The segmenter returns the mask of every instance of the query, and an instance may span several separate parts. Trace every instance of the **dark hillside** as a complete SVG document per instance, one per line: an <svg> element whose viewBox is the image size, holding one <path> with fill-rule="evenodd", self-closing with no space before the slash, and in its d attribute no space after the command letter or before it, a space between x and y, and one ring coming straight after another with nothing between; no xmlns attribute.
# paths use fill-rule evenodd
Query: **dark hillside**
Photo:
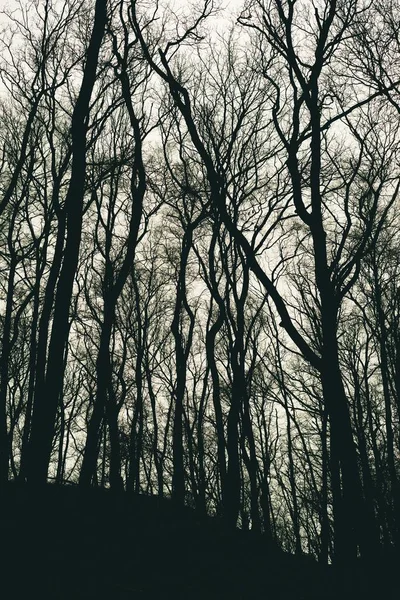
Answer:
<svg viewBox="0 0 400 600"><path fill-rule="evenodd" d="M179 510L168 500L93 489L84 492L77 487L61 487L49 485L39 490L10 484L2 497L0 525L1 529L2 565L1 598L9 599L35 598L59 600L94 599L126 600L135 598L198 599L211 600L264 598L268 600L288 599L309 600L343 598L396 598L389 595L374 595L364 576L354 576L348 582L321 568L308 557L296 558L267 543L264 537L237 530L229 532L217 518L200 518L190 509Z"/></svg>

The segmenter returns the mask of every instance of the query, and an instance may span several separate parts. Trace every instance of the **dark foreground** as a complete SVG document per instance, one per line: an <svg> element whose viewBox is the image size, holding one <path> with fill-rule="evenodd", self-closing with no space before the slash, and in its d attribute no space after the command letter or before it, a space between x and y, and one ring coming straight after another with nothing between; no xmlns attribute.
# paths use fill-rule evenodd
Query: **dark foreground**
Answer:
<svg viewBox="0 0 400 600"><path fill-rule="evenodd" d="M373 568L358 568L339 573L330 568L323 569L308 557L294 557L267 543L263 537L240 531L228 532L219 520L211 518L199 518L191 509L177 510L170 501L145 496L116 495L106 490L92 490L84 493L76 487L47 486L43 491L31 490L24 486L11 485L2 495L0 504L1 568L0 599L5 600L33 599L50 600L101 599L114 600L148 599L179 600L243 600L258 599L273 600L398 599L400 591L391 575L396 565L384 561Z"/></svg>

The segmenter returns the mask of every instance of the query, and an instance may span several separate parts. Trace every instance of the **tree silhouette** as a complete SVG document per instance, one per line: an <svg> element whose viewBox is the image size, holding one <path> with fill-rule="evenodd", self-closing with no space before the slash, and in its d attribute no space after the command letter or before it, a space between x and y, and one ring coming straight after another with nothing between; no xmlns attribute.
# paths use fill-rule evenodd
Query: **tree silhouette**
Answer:
<svg viewBox="0 0 400 600"><path fill-rule="evenodd" d="M4 516L21 507L20 535L37 537L42 522L45 553L56 543L47 516L58 520L70 501L66 544L72 545L73 520L83 528L94 563L98 552L109 556L109 580L137 565L140 584L150 594L144 555L172 538L175 544L161 569L170 597L205 597L208 592L198 580L202 552L223 555L220 577L208 582L218 597L261 597L260 571L269 559L280 574L287 567L295 579L281 584L288 598L302 568L316 586L310 597L321 597L321 585L334 581L327 595L377 594L390 580L399 549L400 472L399 196L398 2L374 6L355 1L248 0L232 16L208 0L196 6L149 3L133 0L104 0L31 3L15 0L2 16L0 79L0 497ZM106 548L118 547L122 528L136 539L114 559ZM119 594L113 588L100 590L78 569L87 593ZM49 567L53 597L62 596L59 571ZM181 582L174 574L180 561L188 569ZM129 586L121 594L140 593ZM104 529L97 520L104 511Z"/></svg>

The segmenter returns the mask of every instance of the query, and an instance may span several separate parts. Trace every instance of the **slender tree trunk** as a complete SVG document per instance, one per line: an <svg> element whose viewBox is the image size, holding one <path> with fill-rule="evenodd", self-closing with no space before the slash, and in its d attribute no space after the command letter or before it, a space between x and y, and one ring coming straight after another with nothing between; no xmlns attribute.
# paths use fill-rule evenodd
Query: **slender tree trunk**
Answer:
<svg viewBox="0 0 400 600"><path fill-rule="evenodd" d="M269 433L269 427L267 426L265 401L264 399L261 409L261 415L260 438L262 442L262 462L263 470L261 484L260 507L261 505L263 520L263 530L269 542L273 539L274 535L272 509L269 481L271 462L270 454L268 446ZM262 428L263 436L261 433L261 426Z"/></svg>
<svg viewBox="0 0 400 600"><path fill-rule="evenodd" d="M330 526L329 527L328 504L328 475L329 463L328 440L328 417L326 409L321 407L322 425L321 431L322 469L321 499L320 516L321 538L321 545L318 559L321 564L327 565L329 558Z"/></svg>
<svg viewBox="0 0 400 600"><path fill-rule="evenodd" d="M11 258L7 286L6 305L1 344L0 386L0 486L4 486L8 479L9 457L9 443L7 429L7 396L10 347L10 341L14 288L14 280L17 263L16 256L13 254Z"/></svg>
<svg viewBox="0 0 400 600"><path fill-rule="evenodd" d="M361 400L361 386L356 373L354 379L354 412L357 429L357 443L359 450L360 461L362 477L362 484L365 501L366 516L368 520L368 527L371 532L371 539L374 541L377 551L380 543L378 526L375 513L375 499L378 495L376 492L376 488L370 466L367 444L364 415L364 409Z"/></svg>
<svg viewBox="0 0 400 600"><path fill-rule="evenodd" d="M393 424L392 405L392 401L390 389L390 378L389 363L387 345L387 333L385 321L385 316L382 303L382 289L379 281L378 266L376 262L376 258L374 255L373 260L374 292L377 316L380 367L382 382L385 413L386 444L390 491L392 498L392 506L388 508L392 513L390 519L392 523L393 536L397 545L400 540L400 491L395 462L395 448Z"/></svg>
<svg viewBox="0 0 400 600"><path fill-rule="evenodd" d="M27 475L27 462L29 443L29 437L31 429L32 412L35 386L35 378L37 359L37 331L39 319L39 291L40 279L38 269L36 287L33 300L33 309L30 338L29 359L29 373L27 397L23 430L22 434L21 455L20 468L18 478L23 482Z"/></svg>
<svg viewBox="0 0 400 600"><path fill-rule="evenodd" d="M219 312L218 317L206 334L206 350L207 364L210 370L212 385L212 397L215 419L218 467L221 483L221 487L222 505L224 506L227 501L226 494L227 496L227 472L225 452L225 434L220 393L220 382L218 368L215 359L215 351L216 337L223 324L223 315Z"/></svg>
<svg viewBox="0 0 400 600"><path fill-rule="evenodd" d="M149 393L151 407L153 422L153 452L155 468L156 468L157 478L158 495L163 498L164 492L163 465L160 455L158 447L159 430L158 425L158 421L156 409L156 398L153 387L151 376L151 370L150 370L147 357L145 358L144 365L146 376L147 386Z"/></svg>
<svg viewBox="0 0 400 600"><path fill-rule="evenodd" d="M121 461L120 438L118 421L119 411L114 395L110 389L110 391L106 409L107 420L109 429L110 445L110 467L109 476L110 486L112 489L120 491L124 489L124 486L121 474Z"/></svg>
<svg viewBox="0 0 400 600"><path fill-rule="evenodd" d="M233 382L230 405L227 422L227 443L228 465L226 479L226 501L224 510L228 526L234 528L236 527L240 509L241 501L241 465L239 447L239 425L241 396L235 388L235 377Z"/></svg>
<svg viewBox="0 0 400 600"><path fill-rule="evenodd" d="M184 427L186 442L186 448L188 460L188 466L190 486L190 490L193 501L196 508L198 507L198 486L196 474L195 459L195 450L194 429L194 425L195 424L191 425L187 411L184 411Z"/></svg>
<svg viewBox="0 0 400 600"><path fill-rule="evenodd" d="M300 523L299 514L298 497L296 485L295 470L293 451L293 443L291 427L291 422L286 392L284 392L285 409L286 417L286 426L288 449L288 465L290 489L293 506L292 513L293 527L295 539L295 552L298 556L302 554L302 549L300 531Z"/></svg>
<svg viewBox="0 0 400 600"><path fill-rule="evenodd" d="M71 129L72 139L72 165L70 182L65 203L67 236L63 261L56 292L54 317L49 348L45 387L42 397L35 398L30 445L30 461L29 478L33 483L46 483L48 469L51 456L53 436L59 398L62 390L64 371L64 356L69 330L69 311L74 279L78 262L81 237L86 166L86 135L90 100L95 82L99 53L104 34L107 15L107 0L96 0L95 15L93 28L88 48L82 83L73 113Z"/></svg>
<svg viewBox="0 0 400 600"><path fill-rule="evenodd" d="M193 329L193 317L188 310L186 299L186 272L189 254L191 249L193 232L197 224L202 219L198 219L193 223L188 225L183 238L177 285L177 294L171 330L175 343L176 381L174 400L173 443L173 464L172 487L172 497L177 503L184 504L185 496L185 479L183 433L184 401L186 389L186 373L188 352L190 348ZM181 321L184 305L191 320L188 341L184 343L181 327Z"/></svg>
<svg viewBox="0 0 400 600"><path fill-rule="evenodd" d="M106 415L107 399L107 393L110 387L111 375L111 369L109 348L112 328L113 324L113 309L110 305L110 301L105 298L104 311L104 318L100 338L100 343L96 363L96 394L92 413L89 422L83 460L80 473L79 483L83 486L91 486L97 467L98 453L101 425Z"/></svg>
<svg viewBox="0 0 400 600"><path fill-rule="evenodd" d="M198 472L198 492L196 504L196 507L199 513L204 515L207 513L206 496L206 482L205 459L204 423L204 419L206 407L206 398L208 374L206 371L203 387L203 391L201 396L197 418L196 430L197 436Z"/></svg>
<svg viewBox="0 0 400 600"><path fill-rule="evenodd" d="M137 281L135 273L132 273L132 279L135 296L135 301L137 324L136 358L135 365L135 377L136 397L130 435L130 450L129 469L127 485L128 489L132 489L138 492L140 487L140 458L142 454L143 432L143 373L144 351L143 341L146 335L146 329L142 318L140 300L140 295Z"/></svg>
<svg viewBox="0 0 400 600"><path fill-rule="evenodd" d="M251 512L252 530L256 532L261 532L261 523L258 498L259 497L258 474L259 468L257 458L254 434L250 414L249 400L246 393L243 403L242 412L242 423L243 433L248 442L249 448L249 458L247 468L250 480L251 500Z"/></svg>
<svg viewBox="0 0 400 600"><path fill-rule="evenodd" d="M177 503L184 504L185 494L184 446L183 445L183 405L186 386L186 363L183 350L181 344L181 338L180 334L177 330L178 326L174 324L173 329L175 331L174 336L176 340L176 385L174 403L173 434L173 465L172 488L172 497Z"/></svg>
<svg viewBox="0 0 400 600"><path fill-rule="evenodd" d="M215 269L215 249L220 227L218 222L214 224L212 237L208 254L208 266L210 281L209 287L212 298L216 302L218 309L217 318L207 331L206 336L206 353L207 365L210 371L212 383L212 397L215 419L218 464L221 487L222 513L229 513L229 487L227 470L226 453L227 445L221 400L221 394L220 377L215 356L217 334L221 331L226 317L226 314L224 302L219 292ZM209 310L212 311L212 303Z"/></svg>

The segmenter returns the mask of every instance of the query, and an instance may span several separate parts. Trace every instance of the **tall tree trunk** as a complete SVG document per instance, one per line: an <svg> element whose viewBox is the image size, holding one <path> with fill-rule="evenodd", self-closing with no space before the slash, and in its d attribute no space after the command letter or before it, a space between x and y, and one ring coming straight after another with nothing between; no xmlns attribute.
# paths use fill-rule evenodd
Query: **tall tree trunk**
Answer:
<svg viewBox="0 0 400 600"><path fill-rule="evenodd" d="M389 508L392 527L394 539L397 545L400 540L400 492L395 460L395 449L392 408L392 400L390 388L390 376L387 343L387 333L383 305L381 285L379 279L378 267L375 254L373 256L374 297L376 306L380 365L385 413L386 442L390 492L392 499L392 504Z"/></svg>
<svg viewBox="0 0 400 600"><path fill-rule="evenodd" d="M242 426L244 438L247 440L249 448L249 454L246 467L249 475L251 496L250 500L251 506L251 519L252 523L251 527L254 532L261 532L261 523L258 497L259 497L258 474L259 469L256 452L256 448L254 435L250 412L249 399L246 392L243 399L242 410Z"/></svg>
<svg viewBox="0 0 400 600"><path fill-rule="evenodd" d="M185 354L182 345L182 337L179 328L179 314L174 320L172 327L172 331L175 339L176 378L174 400L173 433L172 443L173 447L173 464L172 487L172 497L177 503L184 504L185 496L185 481L184 458L183 433L183 415L184 411L183 406L186 387L186 365Z"/></svg>
<svg viewBox="0 0 400 600"><path fill-rule="evenodd" d="M181 252L177 285L177 293L171 330L175 343L176 382L174 400L173 437L172 442L173 452L172 497L178 504L183 504L185 499L185 478L183 432L184 401L186 389L186 376L187 360L191 345L194 323L194 317L188 305L186 297L186 272L189 255L192 245L193 231L202 218L200 217L190 224L186 226L186 230L183 238ZM184 308L190 319L188 340L184 342L181 326L181 320Z"/></svg>
<svg viewBox="0 0 400 600"><path fill-rule="evenodd" d="M100 49L104 34L107 16L107 0L96 0L93 28L88 48L82 83L72 116L71 132L72 140L72 158L71 177L65 203L67 234L63 262L58 282L55 301L55 308L49 350L45 384L42 396L35 398L30 445L30 459L29 480L39 484L46 482L52 449L52 444L58 404L63 385L64 369L64 355L69 333L69 311L75 274L78 262L81 237L86 167L86 137L88 122L90 100L95 82Z"/></svg>
<svg viewBox="0 0 400 600"><path fill-rule="evenodd" d="M220 387L220 381L218 369L215 358L215 354L216 336L222 327L224 319L220 311L216 320L209 329L206 334L206 352L207 364L211 373L212 389L212 397L215 420L218 467L221 483L222 506L225 506L227 499L227 483L226 479L227 475L226 459L225 454L225 432L221 402Z"/></svg>
<svg viewBox="0 0 400 600"><path fill-rule="evenodd" d="M127 488L139 492L140 484L140 458L142 454L143 432L143 373L144 351L144 339L146 336L147 323L144 323L141 312L140 295L136 274L132 272L132 281L134 290L137 324L136 356L135 367L135 376L136 398L131 426L130 439L130 446L129 469L128 475Z"/></svg>
<svg viewBox="0 0 400 600"><path fill-rule="evenodd" d="M321 442L321 446L322 472L321 476L322 480L321 487L320 528L321 526L321 545L318 558L320 563L326 565L328 564L329 556L330 528L328 510L328 476L329 462L328 439L328 417L326 408L321 406L322 427L320 436Z"/></svg>
<svg viewBox="0 0 400 600"><path fill-rule="evenodd" d="M31 428L32 413L35 385L35 377L37 361L37 332L39 320L39 307L40 301L39 297L40 285L40 275L43 269L37 269L35 289L33 300L33 310L30 337L29 354L29 372L27 398L25 410L25 415L22 435L20 467L18 477L23 482L27 475L27 463L29 448L29 439Z"/></svg>
<svg viewBox="0 0 400 600"><path fill-rule="evenodd" d="M151 407L153 422L153 441L152 448L157 477L158 496L163 497L164 493L163 465L158 446L159 431L158 424L158 420L156 408L156 398L153 387L151 372L148 362L148 350L147 348L146 357L144 362L144 366L149 394Z"/></svg>
<svg viewBox="0 0 400 600"><path fill-rule="evenodd" d="M45 407L39 408L45 401L45 378L46 368L49 330L56 286L62 263L63 250L66 224L66 217L65 210L58 210L58 223L57 236L54 251L54 255L44 293L44 299L38 325L37 358L36 356L35 377L31 410L32 412L29 427L26 431L27 441L30 440L32 418L35 410L45 410ZM31 452L30 444L26 443L24 446L22 456L23 476L29 479L30 475L31 462L36 459ZM53 190L53 200L58 197L59 189L59 180Z"/></svg>
<svg viewBox="0 0 400 600"><path fill-rule="evenodd" d="M262 444L261 452L262 454L262 463L263 469L261 481L261 486L260 503L263 519L263 531L269 542L273 539L275 532L273 528L273 520L270 489L269 480L271 463L270 450L269 452L268 442L270 435L270 429L267 424L266 415L265 398L262 403L261 410L260 437Z"/></svg>
<svg viewBox="0 0 400 600"><path fill-rule="evenodd" d="M302 554L302 549L300 531L300 518L298 502L298 497L296 484L295 469L293 451L293 441L291 427L291 420L287 396L286 392L283 392L284 396L286 419L287 442L288 446L287 450L288 452L288 466L290 489L292 501L292 517L295 542L295 552L298 556Z"/></svg>
<svg viewBox="0 0 400 600"><path fill-rule="evenodd" d="M228 496L229 495L227 477L226 448L225 430L221 400L221 393L220 378L215 355L217 334L221 331L226 317L225 304L219 292L216 275L215 256L215 249L221 225L216 221L213 226L213 232L208 253L208 257L209 287L212 299L216 302L218 310L217 317L211 326L207 330L205 344L207 364L211 375L212 387L212 397L215 419L218 466L221 485L222 512L224 513L229 503ZM210 322L212 314L212 301L210 307Z"/></svg>
<svg viewBox="0 0 400 600"><path fill-rule="evenodd" d="M324 398L330 422L331 446L333 450L332 465L332 480L337 483L334 486L334 502L339 503L336 512L335 535L335 557L341 563L356 559L358 546L365 548L365 542L367 537L364 506L358 462L348 404L343 384L339 359L337 332L338 310L337 290L332 282L328 260L327 237L324 228L322 210L322 199L320 186L321 168L321 118L319 106L318 71L316 77L310 86L306 101L310 112L311 126L311 157L310 180L312 214L307 217L313 240L316 285L320 296L322 339L322 351L320 372ZM340 479L343 492L340 495Z"/></svg>
<svg viewBox="0 0 400 600"><path fill-rule="evenodd" d="M79 481L80 485L85 486L90 486L94 479L95 473L97 469L98 451L100 438L101 425L106 415L107 401L107 396L111 380L111 368L109 348L112 329L114 312L109 299L105 297L104 312L104 318L101 331L99 349L96 362L96 394L92 414L90 418Z"/></svg>
<svg viewBox="0 0 400 600"><path fill-rule="evenodd" d="M237 372L237 365L235 365L235 349L231 351L232 361L232 369L234 373L232 384L231 399L227 423L227 444L228 464L226 480L226 486L227 490L225 508L226 520L229 527L236 527L240 509L241 501L241 491L242 483L239 444L240 439L239 434L239 425L242 397L235 371Z"/></svg>
<svg viewBox="0 0 400 600"><path fill-rule="evenodd" d="M196 430L198 462L198 492L196 502L196 507L199 513L204 515L207 513L206 494L206 481L205 458L204 420L206 408L206 398L208 383L208 370L207 368L204 378L202 394L200 400L197 416Z"/></svg>
<svg viewBox="0 0 400 600"><path fill-rule="evenodd" d="M335 557L338 563L345 563L356 559L359 546L364 552L369 532L364 530L366 526L364 499L362 493L359 469L348 404L344 389L337 357L337 349L331 346L330 348L325 347L324 356L324 367L321 376L324 398L329 416L331 443L331 473L335 520Z"/></svg>
<svg viewBox="0 0 400 600"><path fill-rule="evenodd" d="M10 340L12 317L12 312L14 297L14 280L17 263L16 255L12 253L8 276L5 313L3 325L1 344L0 384L0 486L4 486L8 479L9 457L9 445L7 429L7 395L9 366L10 348Z"/></svg>

